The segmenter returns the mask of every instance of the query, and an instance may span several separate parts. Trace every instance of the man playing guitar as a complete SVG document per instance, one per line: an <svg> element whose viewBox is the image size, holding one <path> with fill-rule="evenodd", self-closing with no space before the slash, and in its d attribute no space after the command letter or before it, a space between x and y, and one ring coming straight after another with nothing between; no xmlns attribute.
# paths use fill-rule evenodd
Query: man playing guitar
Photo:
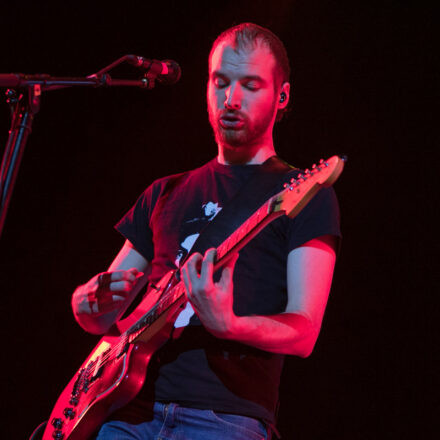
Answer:
<svg viewBox="0 0 440 440"><path fill-rule="evenodd" d="M116 227L127 240L108 269L75 290L71 301L75 318L84 330L96 334L104 334L118 321L147 282L153 285L169 270L178 267L186 288L188 303L177 316L172 338L152 357L143 389L129 406L139 416L135 422L117 412L99 428L97 439L269 439L275 423L279 383L284 355L309 356L318 337L331 284L335 260L335 252L340 234L337 202L332 188L322 189L294 220L285 216L274 221L244 248L233 256L222 270L214 273L215 249L209 249L203 254L189 252L204 226L214 219L227 203L261 166L276 157L272 133L275 122L281 118L288 105L290 95L289 64L284 46L272 32L255 24L245 23L227 30L214 41L209 58L209 76L207 88L208 113L218 147L217 157L201 167L178 176L170 176L153 182ZM152 413L146 410L151 402Z"/></svg>

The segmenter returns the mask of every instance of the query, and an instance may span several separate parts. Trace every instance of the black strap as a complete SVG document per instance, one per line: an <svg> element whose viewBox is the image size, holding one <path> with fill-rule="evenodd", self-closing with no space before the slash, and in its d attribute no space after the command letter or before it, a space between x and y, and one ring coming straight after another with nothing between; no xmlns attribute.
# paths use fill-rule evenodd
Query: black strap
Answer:
<svg viewBox="0 0 440 440"><path fill-rule="evenodd" d="M200 234L187 257L196 252L203 254L208 249L212 247L217 247L225 240L259 208L264 203L273 195L280 190L281 184L286 181L291 172L298 173L297 169L291 166L277 156L272 156L259 167L256 170L240 189L238 192L206 226L202 230ZM281 179L284 175L285 179Z"/></svg>

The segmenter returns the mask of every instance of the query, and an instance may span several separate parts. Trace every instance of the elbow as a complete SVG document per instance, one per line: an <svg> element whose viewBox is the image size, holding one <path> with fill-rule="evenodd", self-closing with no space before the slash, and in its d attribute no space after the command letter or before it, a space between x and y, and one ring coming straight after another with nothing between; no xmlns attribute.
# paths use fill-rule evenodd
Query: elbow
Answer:
<svg viewBox="0 0 440 440"><path fill-rule="evenodd" d="M306 315L295 312L288 312L283 315L288 317L290 325L292 329L292 334L288 349L285 354L294 355L303 358L309 357L313 351L315 345L320 331L320 324L314 322Z"/></svg>
<svg viewBox="0 0 440 440"><path fill-rule="evenodd" d="M306 358L311 355L316 344L317 339L319 334L319 329L310 330L300 335L296 341L293 345L293 349L291 354L302 358Z"/></svg>
<svg viewBox="0 0 440 440"><path fill-rule="evenodd" d="M306 347L302 348L294 353L297 356L303 358L308 358L311 354L313 350L314 346L310 346L312 347Z"/></svg>
<svg viewBox="0 0 440 440"><path fill-rule="evenodd" d="M307 345L309 346L294 347L294 348L289 354L300 357L301 358L308 358L311 354L313 351L314 345Z"/></svg>

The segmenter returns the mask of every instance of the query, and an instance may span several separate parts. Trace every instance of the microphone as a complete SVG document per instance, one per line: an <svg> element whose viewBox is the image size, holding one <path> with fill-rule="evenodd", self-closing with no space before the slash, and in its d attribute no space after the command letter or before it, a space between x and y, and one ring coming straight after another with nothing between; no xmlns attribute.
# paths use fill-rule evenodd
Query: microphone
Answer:
<svg viewBox="0 0 440 440"><path fill-rule="evenodd" d="M161 83L167 85L171 85L176 83L180 79L181 75L181 69L177 62L170 60L166 60L160 61L152 59L148 59L140 56L132 55L127 55L127 60L129 63L147 71L147 76L155 79Z"/></svg>

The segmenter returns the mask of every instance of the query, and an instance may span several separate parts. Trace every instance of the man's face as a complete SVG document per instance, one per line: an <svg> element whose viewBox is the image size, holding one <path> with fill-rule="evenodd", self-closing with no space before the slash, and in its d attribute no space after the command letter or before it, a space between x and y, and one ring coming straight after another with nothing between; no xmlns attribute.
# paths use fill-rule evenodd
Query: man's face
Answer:
<svg viewBox="0 0 440 440"><path fill-rule="evenodd" d="M265 137L271 136L276 113L279 96L275 91L274 82L274 74L275 60L269 49L263 44L257 44L254 49L242 49L235 52L228 41L224 41L217 46L212 55L210 63L207 97L209 119L214 131L217 143L233 147L251 146L263 142Z"/></svg>

